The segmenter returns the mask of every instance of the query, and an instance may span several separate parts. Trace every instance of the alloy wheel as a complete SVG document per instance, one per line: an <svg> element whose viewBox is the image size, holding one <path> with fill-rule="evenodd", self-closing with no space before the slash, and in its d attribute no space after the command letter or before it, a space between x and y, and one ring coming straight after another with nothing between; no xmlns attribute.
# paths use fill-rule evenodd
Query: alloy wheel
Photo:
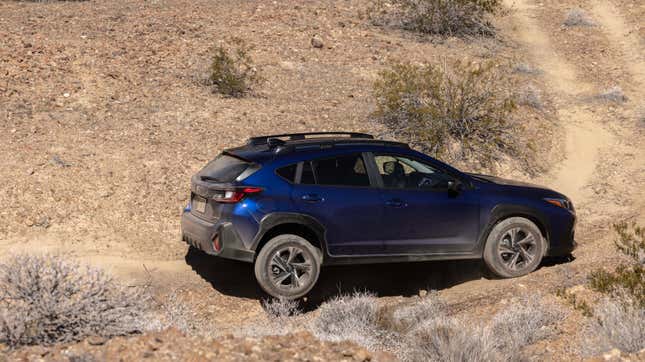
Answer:
<svg viewBox="0 0 645 362"><path fill-rule="evenodd" d="M498 253L504 266L510 270L521 270L529 266L537 256L536 254L538 250L537 242L538 242L533 234L527 230L521 227L514 227L505 232L502 236L501 240L498 244Z"/></svg>
<svg viewBox="0 0 645 362"><path fill-rule="evenodd" d="M312 261L308 254L298 247L292 246L288 246L279 249L275 252L269 264L269 273L271 282L277 287L281 289L297 289L302 287L308 285L311 279Z"/></svg>

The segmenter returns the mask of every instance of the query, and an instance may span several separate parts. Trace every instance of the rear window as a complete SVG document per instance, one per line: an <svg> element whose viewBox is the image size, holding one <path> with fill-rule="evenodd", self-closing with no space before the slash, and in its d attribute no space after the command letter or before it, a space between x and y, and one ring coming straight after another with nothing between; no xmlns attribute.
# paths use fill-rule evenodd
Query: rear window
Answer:
<svg viewBox="0 0 645 362"><path fill-rule="evenodd" d="M251 163L245 161L228 155L222 154L208 163L198 174L202 180L206 181L227 183L225 182L232 182L252 165Z"/></svg>

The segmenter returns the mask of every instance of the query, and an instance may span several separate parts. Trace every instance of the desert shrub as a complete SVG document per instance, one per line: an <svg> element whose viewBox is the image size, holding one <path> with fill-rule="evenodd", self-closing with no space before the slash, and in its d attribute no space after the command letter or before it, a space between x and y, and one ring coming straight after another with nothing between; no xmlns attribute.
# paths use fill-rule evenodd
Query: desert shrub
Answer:
<svg viewBox="0 0 645 362"><path fill-rule="evenodd" d="M248 93L254 85L260 83L262 79L259 75L250 54L251 49L242 39L232 39L230 48L220 45L215 47L210 69L209 81L216 92L233 97L240 97Z"/></svg>
<svg viewBox="0 0 645 362"><path fill-rule="evenodd" d="M555 294L569 304L573 309L577 310L584 316L589 317L593 316L592 308L587 301L581 299L574 293L568 292L566 288L560 288L556 290Z"/></svg>
<svg viewBox="0 0 645 362"><path fill-rule="evenodd" d="M617 103L621 103L627 101L627 98L623 91L621 87L615 86L601 92L601 93L597 95L597 98L604 101L608 101Z"/></svg>
<svg viewBox="0 0 645 362"><path fill-rule="evenodd" d="M477 361L494 361L503 359L495 347L495 338L488 329L478 326L474 326L459 319L442 316L438 316L421 325L411 332L408 353L404 359L414 361L439 361L454 362Z"/></svg>
<svg viewBox="0 0 645 362"><path fill-rule="evenodd" d="M382 308L379 312L379 317L378 324L383 329L398 333L408 333L419 325L428 320L444 315L447 307L445 303L438 297L437 293L433 291L423 298L415 300L410 303L395 306L391 309L387 308Z"/></svg>
<svg viewBox="0 0 645 362"><path fill-rule="evenodd" d="M624 295L617 298L606 298L595 307L594 312L596 327L596 332L600 338L600 344L609 348L616 348L626 352L637 352L645 348L645 308L641 305L629 295Z"/></svg>
<svg viewBox="0 0 645 362"><path fill-rule="evenodd" d="M518 73L530 75L537 75L542 74L541 70L535 67L534 67L527 63L519 62L521 63L517 63L513 68L514 73Z"/></svg>
<svg viewBox="0 0 645 362"><path fill-rule="evenodd" d="M541 297L537 295L510 300L502 310L495 315L487 327L491 334L495 336L494 345L497 350L508 359L517 360L521 358L520 354L521 350L524 346L532 344L548 337L554 332L551 327L565 315L563 311L556 303L549 303Z"/></svg>
<svg viewBox="0 0 645 362"><path fill-rule="evenodd" d="M124 286L115 281L103 271L78 264L56 255L35 256L29 255L15 255L0 265L0 342L13 347L22 345L49 344L64 342L77 341L89 336L111 337L141 331L145 321L145 306L148 299L142 289Z"/></svg>
<svg viewBox="0 0 645 362"><path fill-rule="evenodd" d="M593 271L590 275L590 286L594 289L600 292L610 294L616 294L627 293L637 303L643 308L645 307L645 228L634 224L628 224L624 222L613 225L618 237L614 242L617 249L622 253L629 258L631 262L626 264L620 264L612 273L601 269Z"/></svg>
<svg viewBox="0 0 645 362"><path fill-rule="evenodd" d="M403 139L415 146L437 157L450 161L475 161L486 165L508 154L521 160L533 147L529 144L519 148L518 126L510 121L512 112L516 107L513 92L509 90L510 79L506 75L505 71L493 63L473 64L459 61L450 64L434 65L430 64L420 65L408 63L396 63L389 69L382 71L374 86L377 108L373 115L375 120L385 125L394 137Z"/></svg>
<svg viewBox="0 0 645 362"><path fill-rule="evenodd" d="M312 330L317 337L324 340L337 341L350 340L371 349L379 349L381 332L377 326L378 312L378 303L374 295L367 293L355 292L354 294L338 296L322 304L319 309L319 314L312 324Z"/></svg>
<svg viewBox="0 0 645 362"><path fill-rule="evenodd" d="M595 24L582 9L575 8L577 9L571 9L567 14L564 23L565 26L591 26L595 25Z"/></svg>
<svg viewBox="0 0 645 362"><path fill-rule="evenodd" d="M517 102L518 104L523 105L534 108L539 110L544 107L541 91L533 85L529 84L519 90L516 96Z"/></svg>
<svg viewBox="0 0 645 362"><path fill-rule="evenodd" d="M271 298L273 299L264 300L262 303L263 308L269 317L270 318L278 321L287 319L289 317L296 316L301 314L301 312L298 301L281 298Z"/></svg>
<svg viewBox="0 0 645 362"><path fill-rule="evenodd" d="M368 12L374 23L382 23L386 18L398 23L404 28L410 30L428 34L455 36L490 35L494 34L494 29L490 22L489 17L501 8L501 1L497 0L399 0L383 1L379 0L372 3Z"/></svg>

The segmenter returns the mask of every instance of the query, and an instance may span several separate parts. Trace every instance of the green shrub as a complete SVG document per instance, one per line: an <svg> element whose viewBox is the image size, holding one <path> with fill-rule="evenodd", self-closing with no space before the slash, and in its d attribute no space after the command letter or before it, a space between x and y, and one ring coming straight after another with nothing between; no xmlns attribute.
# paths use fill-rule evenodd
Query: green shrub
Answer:
<svg viewBox="0 0 645 362"><path fill-rule="evenodd" d="M506 155L522 159L534 149L530 143L525 142L522 147L518 147L519 142L518 127L510 121L512 113L516 108L508 71L491 62L479 64L458 61L439 65L426 64L396 63L389 69L382 71L374 86L377 108L373 115L374 119L384 124L394 137L403 139L431 154L436 157L451 161L479 162L485 165Z"/></svg>
<svg viewBox="0 0 645 362"><path fill-rule="evenodd" d="M622 264L617 267L615 271L611 272L600 270L593 271L590 275L590 284L592 288L603 293L611 294L618 293L627 293L640 304L641 307L645 307L645 228L639 226L635 224L629 224L623 222L613 226L619 238L615 242L616 248L623 254L629 257L632 261L628 264Z"/></svg>
<svg viewBox="0 0 645 362"><path fill-rule="evenodd" d="M215 48L210 70L209 81L216 92L233 97L241 97L248 93L254 85L259 84L262 80L257 71L252 59L249 54L251 49L245 42L240 39L233 39L231 42L233 46L229 49L220 45Z"/></svg>
<svg viewBox="0 0 645 362"><path fill-rule="evenodd" d="M486 35L494 35L494 29L489 20L489 16L498 12L501 7L501 1L497 0L394 0L387 2L378 0L373 3L368 12L375 23L381 22L383 18L390 18L399 23L403 28L423 33L453 36Z"/></svg>

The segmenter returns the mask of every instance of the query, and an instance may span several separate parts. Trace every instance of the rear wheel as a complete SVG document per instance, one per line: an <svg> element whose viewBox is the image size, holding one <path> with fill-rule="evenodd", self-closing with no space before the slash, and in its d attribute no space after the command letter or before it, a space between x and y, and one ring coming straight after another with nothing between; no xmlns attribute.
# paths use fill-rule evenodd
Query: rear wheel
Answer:
<svg viewBox="0 0 645 362"><path fill-rule="evenodd" d="M519 217L510 217L500 222L492 228L487 239L484 252L484 260L489 269L496 275L500 277L508 278L520 276L527 274L535 270L541 262L546 249L546 243L538 227L531 221L525 218Z"/></svg>
<svg viewBox="0 0 645 362"><path fill-rule="evenodd" d="M277 298L296 299L305 295L313 288L319 277L322 258L321 251L312 245L305 239L299 236L290 234L286 234L273 237L260 251L255 262L255 276L262 289L270 295Z"/></svg>

